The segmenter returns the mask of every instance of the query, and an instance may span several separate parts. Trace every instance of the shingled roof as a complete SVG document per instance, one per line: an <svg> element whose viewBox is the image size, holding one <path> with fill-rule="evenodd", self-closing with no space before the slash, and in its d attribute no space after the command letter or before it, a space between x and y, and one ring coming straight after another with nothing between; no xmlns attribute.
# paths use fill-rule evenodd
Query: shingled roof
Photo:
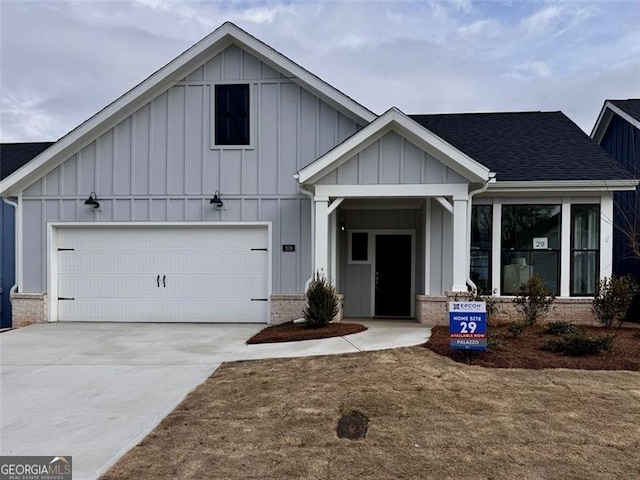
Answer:
<svg viewBox="0 0 640 480"><path fill-rule="evenodd" d="M425 115L409 115L412 119L474 159L497 173L497 181L542 181L607 180L630 179L631 175L618 166L614 159L567 117L561 112L518 112L514 113L480 113Z"/></svg>
<svg viewBox="0 0 640 480"><path fill-rule="evenodd" d="M55 142L38 142L34 143L8 143L0 144L0 180L5 178L24 165L54 143Z"/></svg>
<svg viewBox="0 0 640 480"><path fill-rule="evenodd" d="M617 107L635 119L640 121L640 99L629 99L625 100L606 100Z"/></svg>

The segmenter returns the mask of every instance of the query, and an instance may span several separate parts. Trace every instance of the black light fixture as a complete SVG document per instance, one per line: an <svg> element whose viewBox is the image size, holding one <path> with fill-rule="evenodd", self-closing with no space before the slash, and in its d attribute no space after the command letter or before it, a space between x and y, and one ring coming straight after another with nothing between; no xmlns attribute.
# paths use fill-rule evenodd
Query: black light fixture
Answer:
<svg viewBox="0 0 640 480"><path fill-rule="evenodd" d="M88 205L92 206L96 209L100 208L100 204L97 200L97 198L95 192L91 192L89 197L86 201L85 199L84 205Z"/></svg>
<svg viewBox="0 0 640 480"><path fill-rule="evenodd" d="M340 222L339 225L340 232L343 233L346 231L346 224L344 222Z"/></svg>
<svg viewBox="0 0 640 480"><path fill-rule="evenodd" d="M214 194L214 197L211 199L209 203L215 205L219 208L223 207L224 204L220 197L220 193L217 189Z"/></svg>

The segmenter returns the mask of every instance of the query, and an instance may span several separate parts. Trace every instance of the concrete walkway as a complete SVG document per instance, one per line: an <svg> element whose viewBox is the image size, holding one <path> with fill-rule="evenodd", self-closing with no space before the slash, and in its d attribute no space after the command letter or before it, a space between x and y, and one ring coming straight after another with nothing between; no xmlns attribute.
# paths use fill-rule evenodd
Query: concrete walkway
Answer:
<svg viewBox="0 0 640 480"><path fill-rule="evenodd" d="M213 373L224 361L346 353L419 344L428 338L430 330L414 322L363 320L370 330L346 337L266 345L246 345L245 341L265 325L79 323L56 323L35 325L0 334L0 455L72 455L74 480L94 479L104 472L121 456L140 441L195 388Z"/></svg>

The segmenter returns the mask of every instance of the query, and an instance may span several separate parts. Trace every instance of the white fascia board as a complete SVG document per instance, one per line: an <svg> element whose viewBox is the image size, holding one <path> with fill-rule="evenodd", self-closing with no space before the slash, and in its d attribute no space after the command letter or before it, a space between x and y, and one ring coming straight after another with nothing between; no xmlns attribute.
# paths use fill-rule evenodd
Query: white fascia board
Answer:
<svg viewBox="0 0 640 480"><path fill-rule="evenodd" d="M276 69L292 76L292 80L320 96L346 114L362 123L367 123L376 118L375 114L262 42L230 22L226 22L216 30L184 52L113 102L60 139L54 144L14 173L0 182L0 196L17 195L20 191L39 179L121 121L172 86L208 60L233 43L246 50Z"/></svg>
<svg viewBox="0 0 640 480"><path fill-rule="evenodd" d="M266 44L232 24L229 24L236 28L233 35L238 46L255 56L274 69L283 73L291 80L319 97L358 123L366 125L376 119L377 115L348 96Z"/></svg>
<svg viewBox="0 0 640 480"><path fill-rule="evenodd" d="M355 155L369 146L390 131L395 131L399 134L473 183L479 183L489 181L490 170L485 167L411 119L398 109L393 107L361 130L300 171L298 179L299 183L314 183L347 161Z"/></svg>
<svg viewBox="0 0 640 480"><path fill-rule="evenodd" d="M374 184L372 185L315 185L315 196L319 198L386 198L390 197L397 198L410 198L417 197L421 198L438 197L451 197L454 199L468 199L468 184Z"/></svg>
<svg viewBox="0 0 640 480"><path fill-rule="evenodd" d="M640 181L634 179L632 180L584 180L562 181L510 181L490 183L487 192L500 193L530 193L534 192L554 194L560 192L572 193L573 192L594 192L600 194L604 191L625 191L634 190Z"/></svg>
<svg viewBox="0 0 640 480"><path fill-rule="evenodd" d="M614 113L622 118L637 129L640 130L640 120L636 119L615 105L608 101L606 101L595 124L590 136L599 144L608 128L610 122Z"/></svg>

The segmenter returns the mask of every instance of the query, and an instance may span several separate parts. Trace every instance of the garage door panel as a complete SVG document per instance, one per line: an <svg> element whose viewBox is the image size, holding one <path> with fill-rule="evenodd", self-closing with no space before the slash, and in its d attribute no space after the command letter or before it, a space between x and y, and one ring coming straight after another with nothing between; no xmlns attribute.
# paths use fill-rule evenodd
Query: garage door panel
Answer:
<svg viewBox="0 0 640 480"><path fill-rule="evenodd" d="M106 299L82 299L74 301L59 301L59 315L67 321L117 321L125 318L129 321L138 322L227 322L232 323L237 322L254 323L259 319L267 318L267 302L253 301L254 302L226 300L217 302L213 308L208 300L196 300L186 299L174 301L139 301L133 302L120 299Z"/></svg>
<svg viewBox="0 0 640 480"><path fill-rule="evenodd" d="M204 227L108 227L60 228L57 233L58 254L58 296L66 300L58 300L58 319L72 321L231 322L266 322L268 313L268 270L269 254L266 250L268 243L267 227L230 227L226 226Z"/></svg>

